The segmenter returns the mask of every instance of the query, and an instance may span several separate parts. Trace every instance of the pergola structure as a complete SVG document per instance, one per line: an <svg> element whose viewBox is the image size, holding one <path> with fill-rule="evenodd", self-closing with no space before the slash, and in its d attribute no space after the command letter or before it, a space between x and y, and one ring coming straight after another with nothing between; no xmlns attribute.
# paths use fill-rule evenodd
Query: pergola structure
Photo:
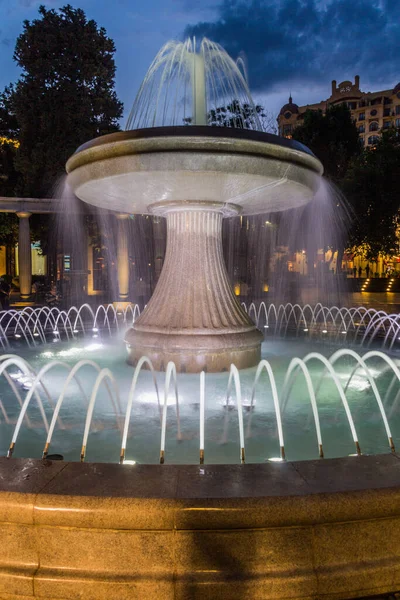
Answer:
<svg viewBox="0 0 400 600"><path fill-rule="evenodd" d="M32 275L31 245L29 219L32 214L49 214L57 212L57 202L53 199L22 198L14 197L0 197L0 212L7 213L14 213L18 216L19 220L18 253L18 263L20 286L20 294L22 302L28 300L31 295ZM115 213L118 223L118 237L117 241L118 263L119 301L128 301L129 283L128 229L128 214Z"/></svg>

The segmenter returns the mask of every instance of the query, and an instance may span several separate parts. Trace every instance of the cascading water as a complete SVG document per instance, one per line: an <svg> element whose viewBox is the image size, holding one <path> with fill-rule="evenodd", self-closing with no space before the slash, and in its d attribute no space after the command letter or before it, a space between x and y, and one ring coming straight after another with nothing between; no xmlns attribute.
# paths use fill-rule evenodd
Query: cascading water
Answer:
<svg viewBox="0 0 400 600"><path fill-rule="evenodd" d="M163 126L177 126L188 124L203 126L211 124L263 131L263 127L250 93L246 79L245 67L242 60L234 61L220 45L204 38L197 49L196 38L181 42L171 41L164 45L156 56L147 73L139 90L126 124L126 130Z"/></svg>
<svg viewBox="0 0 400 600"><path fill-rule="evenodd" d="M222 223L224 218L287 210L308 204L319 187L322 165L304 145L262 132L257 110L252 100L245 80L237 64L217 45L204 38L198 49L195 42L167 43L157 56L146 75L128 120L127 131L92 140L81 146L67 162L68 182L76 195L86 203L119 212L121 222L131 213L154 215L167 221L167 246L163 268L155 290L146 308L126 336L129 361L134 366L144 354L149 357L157 370L164 370L171 360L181 372L220 371L229 369L232 362L241 369L255 365L260 357L261 337L235 297L225 267L222 250ZM118 271L120 283L128 275L122 264L127 262L127 228L121 225ZM187 117L178 116L180 106L192 113ZM194 124L190 127L183 126L185 119ZM226 114L231 112L237 113L233 120ZM222 127L206 126L220 123Z"/></svg>
<svg viewBox="0 0 400 600"><path fill-rule="evenodd" d="M274 355L262 360L257 368L240 372L232 365L230 374L177 376L174 364L169 364L165 375L155 372L149 359L143 357L132 375L127 367L117 366L118 352L114 361L104 360L104 352L115 352L117 347L106 343L82 347L82 359L74 365L77 354L69 355L62 349L53 352L54 358L50 363L41 356L31 358L30 362L11 354L1 357L0 373L5 379L0 409L3 417L0 423L2 452L18 456L47 454L55 451L72 460L89 458L98 461L181 462L236 462L258 462L275 457L292 459L339 456L352 453L393 451L398 440L399 423L400 373L397 361L376 350L360 354L350 349L341 349L333 353L310 352L302 359L292 357L287 345L276 341ZM266 342L265 352L272 353ZM303 343L294 348L309 347Z"/></svg>
<svg viewBox="0 0 400 600"><path fill-rule="evenodd" d="M142 357L133 373L123 360L119 337L140 313L131 307L73 307L67 312L56 309L28 309L11 315L14 326L6 331L9 354L4 354L0 362L0 375L3 379L0 413L1 452L14 456L44 456L56 452L71 460L83 460L139 462L258 462L267 458L279 460L391 451L399 441L400 368L397 353L390 357L376 347L397 349L400 324L398 315L388 315L374 309L287 305L261 305L244 307L264 331L263 358L256 368L239 371L233 366L227 374L177 375L175 365L170 362L165 374L156 373L148 357ZM19 330L24 330L31 347L21 349L22 338L14 337ZM31 335L40 324L45 340ZM13 343L18 343L21 356L12 355ZM10 316L4 311L0 316L0 322ZM336 348L344 342L354 348ZM300 352L305 356L301 359L293 355Z"/></svg>

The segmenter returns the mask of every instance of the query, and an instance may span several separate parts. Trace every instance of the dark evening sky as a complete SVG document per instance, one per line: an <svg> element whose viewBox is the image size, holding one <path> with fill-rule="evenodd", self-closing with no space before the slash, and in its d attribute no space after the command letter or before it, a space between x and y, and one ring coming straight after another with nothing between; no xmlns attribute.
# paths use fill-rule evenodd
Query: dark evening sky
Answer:
<svg viewBox="0 0 400 600"><path fill-rule="evenodd" d="M116 88L120 99L124 102L126 116L150 63L161 46L170 39L182 39L188 35L205 36L221 44L233 57L244 56L248 66L250 88L256 101L260 101L271 112L276 114L291 92L295 102L302 104L319 101L329 96L331 80L354 80L354 75L360 74L362 91L392 88L400 79L399 59L400 53L400 0L205 0L198 2L186 0L70 0L71 5L84 9L88 18L93 18L99 26L103 26L116 45ZM57 8L68 3L61 0L0 0L0 89L18 78L19 71L12 58L16 38L21 33L23 20L37 18L39 5L44 4L48 8Z"/></svg>

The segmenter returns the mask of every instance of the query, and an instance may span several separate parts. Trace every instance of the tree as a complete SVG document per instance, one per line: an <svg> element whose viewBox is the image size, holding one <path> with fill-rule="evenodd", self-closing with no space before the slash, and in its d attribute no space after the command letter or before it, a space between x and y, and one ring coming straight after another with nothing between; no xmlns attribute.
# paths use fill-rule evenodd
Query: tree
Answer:
<svg viewBox="0 0 400 600"><path fill-rule="evenodd" d="M88 21L83 10L66 5L58 11L39 6L40 19L25 21L23 32L17 39L14 55L14 59L23 70L22 75L16 85L5 90L2 104L5 109L0 115L0 129L14 126L14 132L20 144L15 160L15 166L20 175L15 191L18 196L49 197L58 179L65 171L65 161L84 141L119 130L118 121L122 114L122 104L117 98L114 89L115 64L113 56L115 51L114 42L106 36L105 28L99 28L93 19Z"/></svg>
<svg viewBox="0 0 400 600"><path fill-rule="evenodd" d="M14 192L18 179L18 174L15 168L15 163L19 142L15 139L0 135L0 196L12 196Z"/></svg>
<svg viewBox="0 0 400 600"><path fill-rule="evenodd" d="M400 143L399 132L394 129L383 133L375 147L365 149L361 155L353 159L342 186L345 193L352 206L355 216L349 234L349 246L357 246L362 248L368 261L375 258L380 254L393 254L394 250L397 252L398 241L397 234L399 223L400 193Z"/></svg>
<svg viewBox="0 0 400 600"><path fill-rule="evenodd" d="M293 138L309 147L323 164L325 176L337 182L345 176L347 169L352 158L360 154L361 148L359 137L356 125L352 118L349 108L344 104L329 106L324 115L321 110L315 111L309 110L305 111L303 124L294 129Z"/></svg>
<svg viewBox="0 0 400 600"><path fill-rule="evenodd" d="M0 213L0 246L11 247L15 246L18 241L18 217L14 214Z"/></svg>
<svg viewBox="0 0 400 600"><path fill-rule="evenodd" d="M315 111L309 110L305 111L303 124L296 128L293 133L293 138L309 147L322 163L324 168L324 176L329 180L329 184L322 185L317 203L313 202L304 212L304 219L306 223L312 223L315 219L307 214L321 209L320 203L324 203L323 211L320 215L320 223L325 235L324 249L331 248L332 254L337 250L337 270L340 271L342 259L347 242L348 231L353 217L352 211L342 193L343 182L352 160L360 155L362 150L356 125L352 118L349 108L344 104L329 106L324 115L321 110ZM313 240L316 236L312 235L307 238ZM312 251L315 255L316 248Z"/></svg>
<svg viewBox="0 0 400 600"><path fill-rule="evenodd" d="M230 104L211 109L207 112L207 122L209 126L220 127L226 127L244 129L258 129L258 124L262 125L260 130L273 133L277 133L276 119L260 105L253 105L246 103L242 103L235 98ZM192 117L184 119L184 124L192 124Z"/></svg>
<svg viewBox="0 0 400 600"><path fill-rule="evenodd" d="M261 125L263 131L272 131L274 127L276 133L276 120L260 105L251 105L247 103L242 104L239 100L233 100L230 104L210 110L208 114L208 124L212 126L219 126L246 129L257 129L257 120Z"/></svg>
<svg viewBox="0 0 400 600"><path fill-rule="evenodd" d="M14 195L14 191L18 180L18 175L15 166L16 155L20 144L17 138L18 134L18 125L16 119L12 114L10 105L11 101L11 96L13 87L6 88L0 96L0 196L10 196Z"/></svg>

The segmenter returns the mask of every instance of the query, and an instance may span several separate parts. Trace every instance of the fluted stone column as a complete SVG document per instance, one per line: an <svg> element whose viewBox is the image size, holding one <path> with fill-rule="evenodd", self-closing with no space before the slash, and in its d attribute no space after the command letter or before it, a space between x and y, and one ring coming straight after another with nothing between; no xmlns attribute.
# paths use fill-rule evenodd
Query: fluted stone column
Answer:
<svg viewBox="0 0 400 600"><path fill-rule="evenodd" d="M117 240L117 267L118 277L119 299L120 301L124 302L128 301L129 289L129 263L128 240L128 221L129 215L127 214L121 213L116 215L118 225L117 230L118 239Z"/></svg>
<svg viewBox="0 0 400 600"><path fill-rule="evenodd" d="M170 360L174 361L179 370L188 372L229 370L231 362L241 369L254 365L260 358L261 335L236 298L230 285L223 257L222 244L222 211L220 205L205 204L196 204L189 210L187 205L167 210L167 248L163 269L153 295L146 308L126 335L129 360L134 365L142 355L148 355L156 369L164 369Z"/></svg>
<svg viewBox="0 0 400 600"><path fill-rule="evenodd" d="M19 222L18 256L19 277L20 287L20 296L22 300L26 300L30 297L31 293L32 270L31 247L29 219L31 213L27 212L18 212Z"/></svg>

